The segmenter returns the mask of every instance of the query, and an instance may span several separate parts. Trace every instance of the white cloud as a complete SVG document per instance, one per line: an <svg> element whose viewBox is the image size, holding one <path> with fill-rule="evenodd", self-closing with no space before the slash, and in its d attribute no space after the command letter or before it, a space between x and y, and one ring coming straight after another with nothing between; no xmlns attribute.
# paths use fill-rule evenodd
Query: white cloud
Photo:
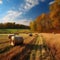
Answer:
<svg viewBox="0 0 60 60"><path fill-rule="evenodd" d="M29 26L31 21L32 20L23 19L19 19L21 20L15 21L16 23L25 25Z"/></svg>
<svg viewBox="0 0 60 60"><path fill-rule="evenodd" d="M7 12L7 15L2 18L3 22L12 22L22 14L22 12L20 12L11 10Z"/></svg>
<svg viewBox="0 0 60 60"><path fill-rule="evenodd" d="M0 0L0 4L4 3L2 1L2 0Z"/></svg>
<svg viewBox="0 0 60 60"><path fill-rule="evenodd" d="M24 10L25 8L25 10L29 10L40 3L39 2L38 0L25 0Z"/></svg>
<svg viewBox="0 0 60 60"><path fill-rule="evenodd" d="M1 19L0 20L3 20L0 22L4 23L9 22L14 22L19 24L28 25L29 25L29 24L31 20L25 19L27 18L23 19L15 19L18 18L20 15L21 17L22 12L20 12L11 10L9 11L8 11L6 16L5 16Z"/></svg>
<svg viewBox="0 0 60 60"><path fill-rule="evenodd" d="M19 6L21 7L19 8L20 12L19 11L15 11L11 10L7 12L7 16L6 14L2 19L1 18L2 22L6 23L4 22L14 22L26 25L30 25L29 24L31 20L30 18L30 20L26 19L22 19L18 20L16 19L23 14L27 11L28 11L34 7L40 3L38 2L44 2L46 0L25 0L25 3ZM10 0L6 0L8 1ZM3 0L0 0L1 1ZM13 9L14 9L14 8L13 7ZM22 12L21 13L21 11L22 11Z"/></svg>
<svg viewBox="0 0 60 60"><path fill-rule="evenodd" d="M45 0L23 0L26 2L23 4L21 4L19 10L22 10L24 12L28 11L34 7L40 3L38 2L45 2Z"/></svg>
<svg viewBox="0 0 60 60"><path fill-rule="evenodd" d="M51 1L50 3L49 1L49 5L53 4L55 1Z"/></svg>
<svg viewBox="0 0 60 60"><path fill-rule="evenodd" d="M22 10L23 12L23 13L30 10L32 8L39 4L39 0L23 0L26 2L23 4L21 4L19 10Z"/></svg>

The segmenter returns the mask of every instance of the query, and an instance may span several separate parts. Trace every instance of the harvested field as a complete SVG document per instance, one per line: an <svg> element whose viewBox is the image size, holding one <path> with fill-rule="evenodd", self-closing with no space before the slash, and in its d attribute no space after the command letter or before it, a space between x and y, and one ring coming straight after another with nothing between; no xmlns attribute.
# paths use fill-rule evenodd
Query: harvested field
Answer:
<svg viewBox="0 0 60 60"><path fill-rule="evenodd" d="M60 34L56 34L52 33L53 34L48 34L44 33L46 34L42 34L45 40L48 47L50 48L51 52L53 55L55 59L56 60L60 60Z"/></svg>
<svg viewBox="0 0 60 60"><path fill-rule="evenodd" d="M29 36L28 34L24 35L26 34L23 34L19 36L23 36L24 38L24 43L21 45L13 47L10 47L8 51L6 51L3 53L4 52L0 53L0 60L53 60L54 58L52 55L52 54L45 42L45 40L43 38L42 34L36 34L38 35ZM24 37L24 36L25 36L26 37ZM3 59L3 57L4 57L4 58Z"/></svg>

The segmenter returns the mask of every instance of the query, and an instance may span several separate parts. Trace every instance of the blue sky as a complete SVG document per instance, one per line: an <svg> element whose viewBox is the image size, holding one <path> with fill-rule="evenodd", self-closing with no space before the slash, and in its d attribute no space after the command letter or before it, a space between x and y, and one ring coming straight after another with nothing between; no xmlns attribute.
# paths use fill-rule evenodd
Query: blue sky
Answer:
<svg viewBox="0 0 60 60"><path fill-rule="evenodd" d="M49 6L55 1L53 0L0 0L0 23L12 22L21 23L19 24L29 25L29 23L31 20L35 20L35 18L43 13L47 13L51 10L49 10Z"/></svg>

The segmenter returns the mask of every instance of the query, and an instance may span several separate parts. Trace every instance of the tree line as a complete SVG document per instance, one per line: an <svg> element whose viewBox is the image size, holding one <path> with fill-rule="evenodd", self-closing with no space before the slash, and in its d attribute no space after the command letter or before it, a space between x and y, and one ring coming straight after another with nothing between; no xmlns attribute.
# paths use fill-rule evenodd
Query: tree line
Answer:
<svg viewBox="0 0 60 60"><path fill-rule="evenodd" d="M46 14L44 13L39 16L33 21L30 22L30 27L32 31L39 32L54 32L55 30L55 32L60 30L60 0L55 0L55 2L54 3L50 5L50 12Z"/></svg>
<svg viewBox="0 0 60 60"><path fill-rule="evenodd" d="M29 29L29 26L27 26L20 24L16 24L15 22L13 23L7 22L9 23L0 23L0 29Z"/></svg>

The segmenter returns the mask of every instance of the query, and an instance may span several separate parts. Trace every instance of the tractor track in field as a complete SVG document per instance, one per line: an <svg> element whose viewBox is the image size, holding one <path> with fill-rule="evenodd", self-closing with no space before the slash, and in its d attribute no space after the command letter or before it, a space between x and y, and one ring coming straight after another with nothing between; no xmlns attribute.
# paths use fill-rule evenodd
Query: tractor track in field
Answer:
<svg viewBox="0 0 60 60"><path fill-rule="evenodd" d="M9 52L6 53L1 55L0 58L0 60L54 60L54 56L52 54L50 50L46 44L44 39L43 36L39 35L35 35L37 36L29 37L28 37L25 39L26 41L24 41L24 44L20 46L16 46L12 48ZM27 39L29 41L26 43ZM4 58L3 59L3 57L4 57Z"/></svg>
<svg viewBox="0 0 60 60"><path fill-rule="evenodd" d="M11 56L12 57L16 54L20 52L21 52L24 47L17 46L13 48L9 51L10 52L5 53L0 56L0 60L11 60Z"/></svg>
<svg viewBox="0 0 60 60"><path fill-rule="evenodd" d="M25 41L23 45L19 46L17 46L13 47L10 51L6 52L7 53L0 54L0 60L11 60L11 59L14 55L20 53L18 52L22 52L23 48L24 50L26 45L25 44L26 44ZM25 40L29 40L30 39L31 40L35 37L28 37L26 38L25 39ZM28 41L27 44L32 42ZM4 57L4 58L3 59L3 57Z"/></svg>
<svg viewBox="0 0 60 60"><path fill-rule="evenodd" d="M20 52L10 59L13 60L25 60L29 59L29 55L31 51L31 49L34 47L30 44L33 44L36 40L35 41L36 37L35 37L31 40L33 41L31 41L27 44L22 45L26 47L21 51L23 52Z"/></svg>
<svg viewBox="0 0 60 60"><path fill-rule="evenodd" d="M25 47L22 51L22 52L19 53L12 57L11 60L54 60L54 57L53 57L51 52L47 46L46 45L44 39L43 41L43 37L38 38L40 37L38 36L36 36L33 40L33 41L28 44L27 43Z"/></svg>

